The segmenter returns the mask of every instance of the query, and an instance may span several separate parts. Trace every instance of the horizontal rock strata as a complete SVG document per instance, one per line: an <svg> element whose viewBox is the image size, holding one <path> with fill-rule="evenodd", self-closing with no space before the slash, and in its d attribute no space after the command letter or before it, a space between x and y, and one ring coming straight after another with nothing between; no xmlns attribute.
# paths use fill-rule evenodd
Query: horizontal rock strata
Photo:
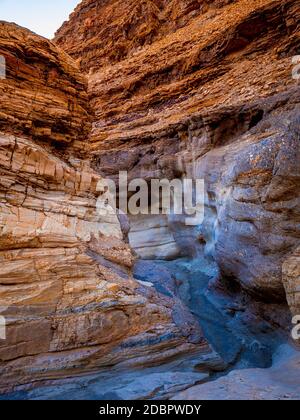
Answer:
<svg viewBox="0 0 300 420"><path fill-rule="evenodd" d="M287 299L293 313L299 313L299 237L300 156L299 83L292 76L292 58L300 52L300 6L296 0L198 0L108 1L84 0L57 33L53 43L13 24L0 22L0 55L5 57L7 77L0 81L0 315L6 319L6 340L0 340L0 392L17 389L43 381L67 377L111 366L125 367L148 366L199 350L209 353L210 349L195 319L175 294L171 277L148 261L135 266L136 280L132 273L136 255L146 259L172 259L182 256L213 258L221 274L214 277L215 283L242 286L242 291L268 304L283 305ZM115 179L120 170L127 170L130 178L205 178L205 219L202 225L189 229L180 217L133 217L129 222L124 214L98 212L106 176ZM237 372L221 383L232 387L231 378L249 378ZM212 352L205 360L216 359L218 366L225 366L219 356ZM162 378L154 376L154 383L161 384ZM198 388L186 397L197 397ZM234 307L227 311L235 317ZM217 285L209 282L210 291ZM171 283L167 288L164 279Z"/></svg>
<svg viewBox="0 0 300 420"><path fill-rule="evenodd" d="M0 53L5 59L7 77L1 81L0 88L1 99L0 122L0 128L2 132L18 135L23 134L39 141L43 141L49 146L53 145L63 149L67 144L73 143L80 149L89 132L91 119L90 115L86 89L87 83L85 76L80 73L72 59L48 40L16 25L0 21Z"/></svg>
<svg viewBox="0 0 300 420"><path fill-rule="evenodd" d="M272 368L268 369L253 369L237 370L232 372L228 375L210 383L193 387L183 392L178 394L172 399L177 400L238 400L271 400L275 401L282 400L299 400L300 388L298 380L300 368L300 362L299 351L287 346L281 346L275 356Z"/></svg>
<svg viewBox="0 0 300 420"><path fill-rule="evenodd" d="M117 215L113 213L104 214L98 212L98 203L103 192L103 178L91 168L85 150L86 138L90 117L84 80L72 59L50 42L12 24L0 23L0 51L7 59L7 78L0 81L1 96L0 135L0 315L6 319L6 340L0 340L0 392L11 390L15 387L91 371L113 365L126 366L151 365L193 350L197 347L210 351L196 322L176 323L173 297L160 296L153 287L134 280L131 270L135 259L130 248L123 240L122 228Z"/></svg>
<svg viewBox="0 0 300 420"><path fill-rule="evenodd" d="M135 2L135 7L144 7L144 21L134 21L135 8L129 14L121 13L122 7L119 1L103 2L83 1L56 35L56 42L79 61L83 70L89 74L89 99L95 115L90 140L90 148L94 158L93 166L103 174L115 178L119 170L129 170L129 178L145 178L204 177L206 184L206 212L205 221L200 232L194 232L194 246L204 247L205 253L214 257L226 277L236 280L247 290L265 300L285 300L285 293L282 277L282 265L299 243L299 194L300 190L299 167L299 84L292 76L292 57L298 54L300 46L299 5L297 1L255 0L238 0L234 1L158 2ZM185 250L187 237L178 222L169 221L160 245L164 246L165 237L177 237L177 249ZM142 248L141 255L153 255L153 244L150 238L149 247L136 240L137 234L134 226L131 235L133 246ZM104 25L99 29L100 22L94 17L94 13L103 13ZM108 43L100 43L104 36ZM146 27L150 32L144 38ZM82 47L75 50L77 43Z"/></svg>

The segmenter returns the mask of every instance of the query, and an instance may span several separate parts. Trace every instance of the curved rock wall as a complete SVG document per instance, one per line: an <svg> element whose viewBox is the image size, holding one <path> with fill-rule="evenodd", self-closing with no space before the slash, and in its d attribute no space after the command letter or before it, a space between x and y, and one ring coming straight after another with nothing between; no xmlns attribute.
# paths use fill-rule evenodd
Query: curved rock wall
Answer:
<svg viewBox="0 0 300 420"><path fill-rule="evenodd" d="M282 278L282 264L299 242L299 83L292 78L292 57L298 54L300 46L299 27L300 8L297 1L255 0L238 0L234 1L186 2L135 2L135 7L151 7L152 12L143 14L147 23L133 21L131 13L120 16L121 6L118 1L106 2L85 1L79 5L70 19L57 33L56 40L64 49L80 61L84 71L89 72L89 95L95 118L90 138L95 170L114 178L119 170L129 170L129 178L202 177L206 180L206 220L201 228L185 235L180 223L169 221L170 228L165 234L160 245L168 235L176 236L178 249L185 247L187 237L215 258L225 276L237 280L250 292L266 300L285 300L285 295ZM145 230L142 256L153 255L152 231ZM97 30L100 23L93 13L97 10L105 15L102 30ZM144 38L143 27L151 28L152 17L156 27ZM74 46L79 39L83 49L75 51ZM105 37L109 41L101 47L99 42ZM82 32L89 33L88 41L81 42L85 37ZM135 243L136 232L134 227L131 237ZM81 32L77 36L77 29L82 23Z"/></svg>
<svg viewBox="0 0 300 420"><path fill-rule="evenodd" d="M209 350L198 326L189 319L184 323L183 307L174 308L174 298L160 296L152 287L134 280L131 271L135 260L129 247L124 241L117 215L104 216L97 211L97 201L101 193L102 177L92 169L85 153L90 116L84 77L80 73L72 59L50 42L12 24L0 23L0 52L7 60L7 78L0 81L1 98L0 133L0 313L6 322L6 339L0 341L0 392L7 391L14 387L81 373L113 365L150 365L193 350L196 342L205 350Z"/></svg>
<svg viewBox="0 0 300 420"><path fill-rule="evenodd" d="M284 300L284 292L282 280L282 265L286 257L298 245L300 234L299 227L300 167L299 116L300 106L291 101L289 106L294 110L288 113L281 107L280 118L277 112L266 118L257 126L239 138L239 142L216 149L197 161L197 176L206 178L207 185L207 206L215 210L215 221L208 228L204 222L202 238L208 243L208 251L211 251L211 237L213 237L213 254L224 275L238 279L245 289L258 295L263 299Z"/></svg>

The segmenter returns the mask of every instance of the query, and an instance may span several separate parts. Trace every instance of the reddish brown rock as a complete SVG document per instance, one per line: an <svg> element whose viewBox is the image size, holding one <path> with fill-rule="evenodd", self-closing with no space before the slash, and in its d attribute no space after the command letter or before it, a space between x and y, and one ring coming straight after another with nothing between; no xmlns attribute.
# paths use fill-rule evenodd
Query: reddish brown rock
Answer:
<svg viewBox="0 0 300 420"><path fill-rule="evenodd" d="M173 299L159 295L153 288L142 285L133 279L131 271L134 261L131 249L124 242L118 215L111 213L104 215L97 211L97 203L102 191L103 178L91 168L88 159L80 159L87 136L89 121L87 98L84 80L72 59L48 41L14 25L0 23L0 51L7 59L8 66L7 79L0 81L0 88L4 93L1 97L0 138L0 315L6 319L6 339L0 341L0 393L27 384L35 384L39 381L89 372L103 367L128 363L133 366L140 364L154 364L195 349L193 332L199 327L192 324L191 340L181 326L173 321ZM198 343L207 351L208 346L198 333Z"/></svg>
<svg viewBox="0 0 300 420"><path fill-rule="evenodd" d="M0 21L0 53L6 60L6 79L1 80L0 89L0 131L17 135L24 135L33 139L56 145L62 148L67 144L74 143L78 148L82 148L82 142L86 142L91 122L86 90L87 80L78 70L72 59L50 41L16 25Z"/></svg>
<svg viewBox="0 0 300 420"><path fill-rule="evenodd" d="M106 175L115 177L119 170L128 170L130 178L141 177L145 178L203 177L206 182L206 219L201 232L205 253L214 256L224 275L237 280L249 291L265 299L283 300L285 295L282 278L282 263L299 242L299 84L292 77L292 57L300 52L299 20L300 12L298 1L258 0L238 0L234 1L186 2L136 2L129 13L122 13L122 6L119 1L105 2L85 1L80 4L70 19L57 33L55 42L81 62L82 69L89 74L89 98L95 115L90 140L90 148L94 158L94 168ZM153 243L153 231L146 228L138 236L133 225L130 236L133 247L145 258L172 257L178 255L178 250L196 247L197 237L191 238L187 247L184 229L170 220L170 232L165 221L161 244L157 235ZM132 18L143 7L145 23ZM100 30L96 13L104 17ZM144 38L144 27L150 30ZM74 51L78 43L83 47Z"/></svg>
<svg viewBox="0 0 300 420"><path fill-rule="evenodd" d="M71 56L78 60L83 70L98 69L108 64L114 64L127 58L156 41L158 41L186 25L192 20L207 13L214 15L220 7L232 2L233 0L148 0L141 1L130 0L125 3L120 0L105 0L100 2L93 0L84 0L77 7L70 17L70 21L66 22L56 33L55 42L65 48Z"/></svg>
<svg viewBox="0 0 300 420"><path fill-rule="evenodd" d="M199 7L199 2L194 2L195 13L189 14L189 7L185 10L186 18L182 20L183 8L173 3L175 11L172 15L169 34L164 36L164 24L160 24L158 37L124 58L103 64L101 58L107 43L103 41L98 49L102 33L89 39L87 51L84 47L74 55L91 64L83 68L90 71L89 88L91 104L95 112L95 120L91 137L93 151L102 157L102 170L111 171L106 165L111 158L120 156L125 168L152 169L148 154L156 155L157 161L153 166L158 170L164 166L164 161L171 151L176 155L190 146L189 142L193 137L197 156L234 136L234 127L245 130L256 115L252 103L296 86L291 76L291 56L296 54L299 43L299 29L297 21L299 6L292 0L286 2L270 0L256 0L250 3L245 0L231 2L209 2L211 7ZM56 40L68 53L73 54L72 44L81 44L83 38L78 36L77 28L85 14L94 23L88 32L97 31L98 20L93 17L97 6L102 17L108 6L121 13L118 1L101 3L89 1L79 4L76 12L57 34ZM232 116L244 106L244 118L237 125ZM196 143L201 126L205 126L208 137L206 144L200 136ZM119 37L111 36L110 52L118 48ZM130 20L130 15L123 12L122 22ZM231 119L228 127L221 123L224 118ZM139 25L131 24L132 30L140 30ZM128 37L128 42L133 49L134 41ZM168 6L164 5L161 10L167 14ZM176 27L177 18L183 23ZM120 29L118 18L114 25ZM98 62L98 67L94 68L92 62ZM102 30L106 28L101 20Z"/></svg>

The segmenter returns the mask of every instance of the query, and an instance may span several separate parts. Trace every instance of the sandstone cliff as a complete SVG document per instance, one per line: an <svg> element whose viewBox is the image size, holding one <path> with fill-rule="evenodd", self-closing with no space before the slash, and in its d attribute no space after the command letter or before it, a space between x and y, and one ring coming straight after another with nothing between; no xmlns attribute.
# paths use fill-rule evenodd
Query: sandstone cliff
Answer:
<svg viewBox="0 0 300 420"><path fill-rule="evenodd" d="M266 352L263 346L270 332L273 349L274 331L286 328L290 320L286 300L294 314L299 314L300 126L299 82L292 78L292 58L300 49L300 6L297 0L140 0L84 0L57 33L53 43L15 25L0 22L0 53L7 61L7 80L0 80L0 185L0 315L7 318L7 340L0 343L0 390L113 366L146 366L197 350L210 351L197 323L180 299L191 301L193 312L207 312L206 336L214 340L211 320L218 322L215 347L230 347L224 361L214 352L202 360L202 366L224 369L245 353L257 359ZM187 228L180 217L132 217L128 245L124 240L123 224L116 215L100 216L96 204L101 195L104 177L116 178L118 170L127 170L130 178L205 178L205 219L203 225ZM151 260L172 260L182 256L190 257L189 262L154 265ZM215 267L201 267L206 257ZM141 260L136 266L132 248ZM187 294L189 280L193 295ZM232 293L237 284L240 292Z"/></svg>
<svg viewBox="0 0 300 420"><path fill-rule="evenodd" d="M81 75L73 60L51 42L15 25L2 22L0 26L0 54L6 58L7 78L0 81L1 98L0 133L0 312L7 322L6 339L0 341L0 391L7 391L14 386L94 370L100 367L122 364L152 364L195 349L194 343L202 343L204 350L208 348L195 321L187 315L183 305L176 306L182 322L174 322L174 299L157 295L153 288L133 280L131 270L135 259L128 245L123 242L123 235L117 215L103 216L97 212L97 201L102 191L103 178L90 168L85 149L91 116L87 98L85 77Z"/></svg>

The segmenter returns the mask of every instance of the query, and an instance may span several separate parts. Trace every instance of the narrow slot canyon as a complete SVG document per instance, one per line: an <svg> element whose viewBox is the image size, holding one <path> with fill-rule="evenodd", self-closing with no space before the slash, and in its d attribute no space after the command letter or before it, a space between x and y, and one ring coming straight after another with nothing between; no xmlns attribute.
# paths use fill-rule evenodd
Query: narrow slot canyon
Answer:
<svg viewBox="0 0 300 420"><path fill-rule="evenodd" d="M192 400L245 399L300 400L299 322L300 318L300 84L293 76L293 57L300 53L300 6L297 0L254 0L146 0L82 0L51 41L13 23L0 21L0 56L5 57L6 77L0 80L0 318L5 321L5 337L0 339L0 400ZM193 204L202 203L203 219L190 225L186 213L167 212L160 203L160 214L151 214L151 182L191 179ZM141 212L133 214L122 206L120 173L125 172L128 182L143 182L149 191L148 201L136 200ZM105 198L108 193L117 200L115 207ZM137 191L129 190L126 208ZM203 180L203 191L194 187L197 180ZM117 191L111 192L108 182L115 182Z"/></svg>

